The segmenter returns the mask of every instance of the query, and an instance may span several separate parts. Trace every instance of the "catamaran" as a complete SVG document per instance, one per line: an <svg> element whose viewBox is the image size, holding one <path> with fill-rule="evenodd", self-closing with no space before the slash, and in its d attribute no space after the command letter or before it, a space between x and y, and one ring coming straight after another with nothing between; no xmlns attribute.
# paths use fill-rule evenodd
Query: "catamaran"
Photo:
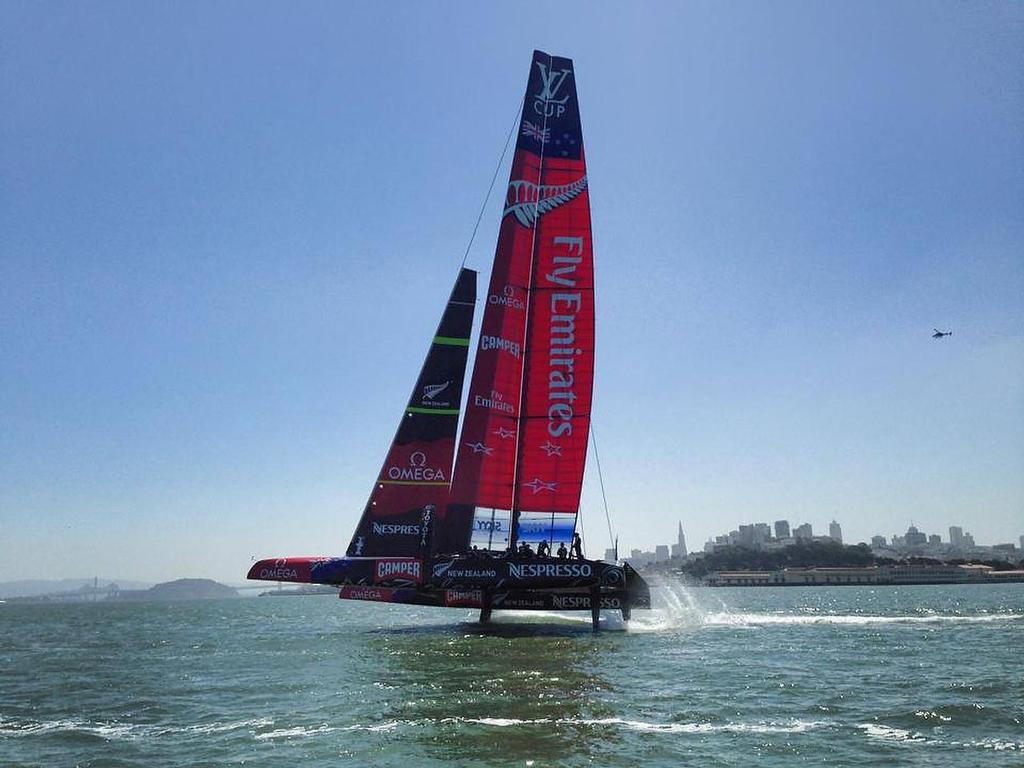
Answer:
<svg viewBox="0 0 1024 768"><path fill-rule="evenodd" d="M628 622L632 608L650 608L649 587L630 565L585 558L576 535L589 433L594 370L595 315L591 226L585 158L572 59L534 52L519 122L515 150L468 394L462 395L476 299L476 271L461 268L388 453L344 557L285 557L260 560L250 568L248 579L335 585L342 599L479 609L481 622L489 621L493 610L590 611L597 631L601 609L618 610Z"/></svg>

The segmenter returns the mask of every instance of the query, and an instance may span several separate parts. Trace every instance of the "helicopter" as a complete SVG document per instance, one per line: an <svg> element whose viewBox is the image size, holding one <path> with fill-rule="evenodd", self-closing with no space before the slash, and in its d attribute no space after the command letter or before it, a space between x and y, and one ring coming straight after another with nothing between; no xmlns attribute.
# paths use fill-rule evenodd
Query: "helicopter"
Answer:
<svg viewBox="0 0 1024 768"><path fill-rule="evenodd" d="M939 339L948 336L952 335L952 331L944 332L936 328L933 328L934 333L932 335L932 339Z"/></svg>

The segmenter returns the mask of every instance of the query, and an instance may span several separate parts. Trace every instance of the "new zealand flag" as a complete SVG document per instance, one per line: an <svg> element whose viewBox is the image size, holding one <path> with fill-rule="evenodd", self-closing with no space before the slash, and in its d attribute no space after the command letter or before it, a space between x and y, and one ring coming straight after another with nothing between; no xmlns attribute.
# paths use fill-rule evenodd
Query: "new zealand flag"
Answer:
<svg viewBox="0 0 1024 768"><path fill-rule="evenodd" d="M523 149L539 156L579 160L582 148L582 137L572 59L556 57L535 50L525 98L517 145L517 149Z"/></svg>

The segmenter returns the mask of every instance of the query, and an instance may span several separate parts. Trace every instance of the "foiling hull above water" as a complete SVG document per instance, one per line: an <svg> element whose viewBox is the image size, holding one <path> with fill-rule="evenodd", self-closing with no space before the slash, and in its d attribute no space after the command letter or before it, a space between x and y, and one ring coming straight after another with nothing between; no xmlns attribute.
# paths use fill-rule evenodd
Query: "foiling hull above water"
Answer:
<svg viewBox="0 0 1024 768"><path fill-rule="evenodd" d="M456 556L425 559L407 558L293 557L261 560L252 565L248 579L287 582L325 584L338 587L341 599L413 604L426 606L502 610L593 611L595 598L601 610L621 610L627 617L631 609L650 609L650 591L644 579L628 564L618 565L592 560Z"/></svg>

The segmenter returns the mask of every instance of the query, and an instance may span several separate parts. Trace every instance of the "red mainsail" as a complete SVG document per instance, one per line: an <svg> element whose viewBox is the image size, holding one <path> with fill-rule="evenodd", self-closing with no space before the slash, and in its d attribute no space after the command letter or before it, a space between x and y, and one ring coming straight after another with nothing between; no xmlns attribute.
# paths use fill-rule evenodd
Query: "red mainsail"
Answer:
<svg viewBox="0 0 1024 768"><path fill-rule="evenodd" d="M459 552L471 546L502 550L513 540L568 541L575 527L585 463L593 382L594 318L592 243L585 159L572 60L535 51L533 58L486 304L457 459L447 524L450 539L440 548Z"/></svg>

